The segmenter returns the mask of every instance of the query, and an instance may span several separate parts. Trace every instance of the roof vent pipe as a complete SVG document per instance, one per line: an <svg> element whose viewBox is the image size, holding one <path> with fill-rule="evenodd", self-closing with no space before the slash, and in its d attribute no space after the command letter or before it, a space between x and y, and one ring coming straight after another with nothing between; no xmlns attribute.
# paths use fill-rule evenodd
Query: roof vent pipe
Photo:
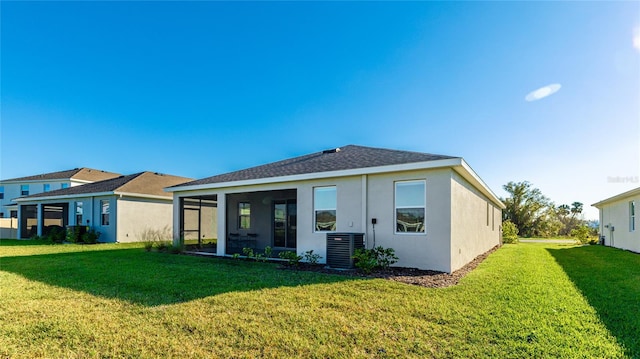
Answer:
<svg viewBox="0 0 640 359"><path fill-rule="evenodd" d="M325 150L321 153L325 154L328 154L340 152L341 150L340 148L337 148L333 149Z"/></svg>

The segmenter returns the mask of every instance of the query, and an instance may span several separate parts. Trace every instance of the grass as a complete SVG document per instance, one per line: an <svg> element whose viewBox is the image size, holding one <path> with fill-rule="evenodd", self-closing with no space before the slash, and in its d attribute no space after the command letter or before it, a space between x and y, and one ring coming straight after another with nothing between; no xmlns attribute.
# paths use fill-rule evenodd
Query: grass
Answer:
<svg viewBox="0 0 640 359"><path fill-rule="evenodd" d="M275 264L186 256L144 251L141 244L75 245L24 245L4 240L0 242L0 357L24 358L43 357L229 357L378 358L431 357L440 358L495 357L508 358L605 357L609 358L640 357L638 315L640 256L602 246L578 247L543 244L505 245L453 288L430 289L379 279L361 279L313 273L278 270Z"/></svg>

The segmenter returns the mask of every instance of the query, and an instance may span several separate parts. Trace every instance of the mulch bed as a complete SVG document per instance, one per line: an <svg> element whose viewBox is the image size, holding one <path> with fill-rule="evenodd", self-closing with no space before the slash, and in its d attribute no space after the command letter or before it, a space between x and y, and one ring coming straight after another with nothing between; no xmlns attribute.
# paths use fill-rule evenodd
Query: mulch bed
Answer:
<svg viewBox="0 0 640 359"><path fill-rule="evenodd" d="M311 265L302 263L297 267L282 266L281 269L293 270L310 271L322 273L342 275L355 277L374 278L381 278L409 284L432 288L442 288L457 285L458 281L473 270L492 253L500 247L496 245L494 248L477 257L466 265L450 274L442 272L429 270L422 270L413 268L393 267L383 271L375 271L368 275L356 270L340 270L327 268L323 265Z"/></svg>

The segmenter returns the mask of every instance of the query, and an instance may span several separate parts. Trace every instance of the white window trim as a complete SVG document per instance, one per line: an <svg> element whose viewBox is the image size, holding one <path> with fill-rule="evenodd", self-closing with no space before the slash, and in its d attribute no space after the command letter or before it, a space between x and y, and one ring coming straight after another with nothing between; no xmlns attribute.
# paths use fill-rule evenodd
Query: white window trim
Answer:
<svg viewBox="0 0 640 359"><path fill-rule="evenodd" d="M327 186L319 186L313 187L313 209L312 213L313 217L312 221L313 225L313 233L333 233L337 232L337 219L338 215L337 206L337 185L329 185ZM322 189L325 188L334 188L336 197L336 208L316 208L316 189ZM334 230L317 230L317 224L316 220L317 218L316 211L322 211L324 210L334 210L336 214L336 221Z"/></svg>
<svg viewBox="0 0 640 359"><path fill-rule="evenodd" d="M100 225L103 226L110 226L111 222L111 205L110 200L100 200ZM104 225L103 216L105 214L108 216L108 223ZM104 211L104 207L103 203L107 203L107 209L106 214Z"/></svg>
<svg viewBox="0 0 640 359"><path fill-rule="evenodd" d="M394 181L394 187L393 210L393 226L395 235L421 236L425 236L427 233L426 227L427 211L427 200L426 196L427 192L427 185L425 179L421 179L419 180L404 180ZM422 232L397 232L397 208L420 208L418 207L399 207L396 205L397 193L397 184L400 183L424 183L424 207L425 223L423 223L424 231Z"/></svg>

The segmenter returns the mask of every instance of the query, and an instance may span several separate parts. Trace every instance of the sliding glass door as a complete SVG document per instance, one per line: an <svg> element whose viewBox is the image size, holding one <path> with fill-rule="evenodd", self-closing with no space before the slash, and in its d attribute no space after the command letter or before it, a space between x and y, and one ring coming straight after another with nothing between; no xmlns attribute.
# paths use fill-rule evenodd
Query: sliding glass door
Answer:
<svg viewBox="0 0 640 359"><path fill-rule="evenodd" d="M292 199L290 200L278 200L273 202L273 247L296 249L297 208L296 199Z"/></svg>

